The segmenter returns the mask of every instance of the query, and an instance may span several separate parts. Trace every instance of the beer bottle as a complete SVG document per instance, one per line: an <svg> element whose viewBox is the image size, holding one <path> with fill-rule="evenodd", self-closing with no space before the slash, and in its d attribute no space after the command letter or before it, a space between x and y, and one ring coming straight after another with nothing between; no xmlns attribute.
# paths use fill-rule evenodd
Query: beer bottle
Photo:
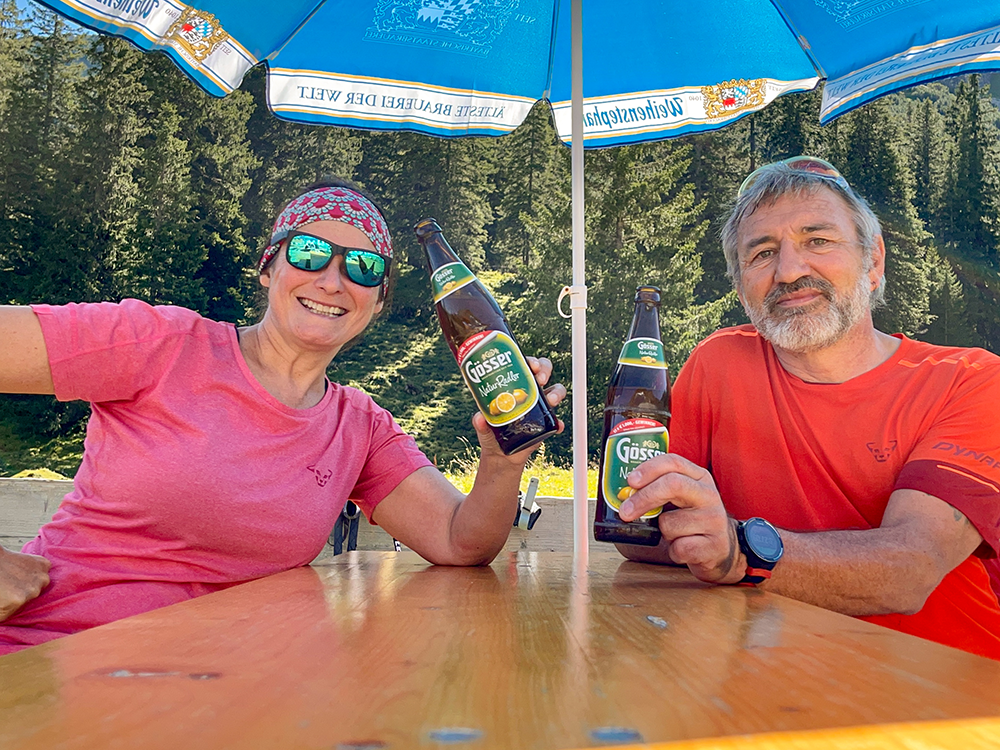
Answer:
<svg viewBox="0 0 1000 750"><path fill-rule="evenodd" d="M444 336L456 359L466 383L504 453L508 455L536 444L557 431L557 420L517 344L502 312L490 293L455 253L445 239L436 219L424 219L415 226L415 233L425 252L437 314Z"/></svg>
<svg viewBox="0 0 1000 750"><path fill-rule="evenodd" d="M669 451L670 394L669 378L659 328L660 289L653 286L639 286L636 292L633 321L610 381L605 405L594 529L596 541L656 546L661 538L657 518L662 509L658 508L629 523L622 521L617 512L624 500L635 491L627 483L627 475L643 461Z"/></svg>

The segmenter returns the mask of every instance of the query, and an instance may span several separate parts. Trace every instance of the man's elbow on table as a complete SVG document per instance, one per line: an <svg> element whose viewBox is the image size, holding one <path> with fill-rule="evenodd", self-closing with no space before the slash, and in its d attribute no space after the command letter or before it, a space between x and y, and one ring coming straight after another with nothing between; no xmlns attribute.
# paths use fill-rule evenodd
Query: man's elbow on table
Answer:
<svg viewBox="0 0 1000 750"><path fill-rule="evenodd" d="M867 615L891 614L912 615L921 611L927 600L949 571L939 569L933 555L928 554L914 553L913 562L897 575L897 585L886 587L879 598L881 601L875 603L875 611L863 613Z"/></svg>

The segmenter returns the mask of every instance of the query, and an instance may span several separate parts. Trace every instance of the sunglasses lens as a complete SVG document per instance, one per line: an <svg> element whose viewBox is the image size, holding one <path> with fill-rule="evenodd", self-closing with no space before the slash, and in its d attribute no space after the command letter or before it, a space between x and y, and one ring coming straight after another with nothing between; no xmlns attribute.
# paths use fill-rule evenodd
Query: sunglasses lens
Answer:
<svg viewBox="0 0 1000 750"><path fill-rule="evenodd" d="M781 162L794 171L811 173L832 180L845 189L849 189L849 185L846 180L834 166L824 160L814 157L794 157ZM766 165L757 169L748 176L741 185L736 196L741 196L753 186L762 171L772 165Z"/></svg>
<svg viewBox="0 0 1000 750"><path fill-rule="evenodd" d="M328 264L333 254L332 245L318 238L304 235L296 235L289 241L287 256L289 263L300 270L315 271L320 270Z"/></svg>
<svg viewBox="0 0 1000 750"><path fill-rule="evenodd" d="M345 263L348 276L353 282L366 287L375 287L382 283L385 277L386 266L384 257L375 253L361 250L348 250L345 256Z"/></svg>
<svg viewBox="0 0 1000 750"><path fill-rule="evenodd" d="M786 162L790 168L797 171L808 172L822 175L837 179L843 179L839 172L829 163L819 159L813 158L797 158Z"/></svg>

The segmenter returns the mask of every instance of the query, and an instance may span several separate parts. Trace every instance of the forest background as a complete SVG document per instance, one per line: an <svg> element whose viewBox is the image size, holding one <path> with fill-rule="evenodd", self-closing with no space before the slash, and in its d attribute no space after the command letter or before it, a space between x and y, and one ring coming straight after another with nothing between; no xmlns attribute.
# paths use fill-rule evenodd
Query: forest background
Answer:
<svg viewBox="0 0 1000 750"><path fill-rule="evenodd" d="M420 218L436 216L454 248L493 291L526 352L551 357L558 379L570 379L570 329L554 308L559 289L571 281L570 150L556 140L547 103L539 103L519 130L503 138L438 139L412 134L373 133L284 123L266 109L262 72L252 71L242 90L222 100L206 96L161 55L142 54L122 41L87 33L39 7L0 0L0 304L136 299L190 307L214 319L246 324L255 321L260 298L254 267L275 215L298 188L331 173L353 179L378 197L395 238L398 276L392 305L360 343L338 356L329 373L332 380L361 388L392 413L434 461L445 469L475 439L469 420L474 406L437 326L422 256L411 229ZM661 332L674 376L696 342L718 327L745 321L729 284L718 239L719 219L743 177L760 164L805 152L832 160L883 221L888 252L887 305L875 314L879 328L939 344L980 346L1000 354L1000 117L986 78L971 76L918 87L878 100L821 128L818 124L819 91L789 96L721 131L650 144L588 152L585 161L590 446L597 448L606 383L630 322L634 287L649 282L662 287ZM88 405L44 397L0 396L0 475L43 466L71 476L79 463ZM569 463L569 433L546 443L548 458Z"/></svg>

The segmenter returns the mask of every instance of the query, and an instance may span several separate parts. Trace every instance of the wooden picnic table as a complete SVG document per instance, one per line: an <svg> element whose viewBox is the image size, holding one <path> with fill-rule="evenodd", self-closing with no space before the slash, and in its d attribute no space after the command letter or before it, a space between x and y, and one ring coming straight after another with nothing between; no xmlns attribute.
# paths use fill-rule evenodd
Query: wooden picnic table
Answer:
<svg viewBox="0 0 1000 750"><path fill-rule="evenodd" d="M0 658L0 746L6 750L76 748L314 748L347 750L420 747L493 748L568 748L682 741L684 750L715 748L816 748L997 747L1000 734L1000 664L749 587L707 587L682 570L628 563L606 548L593 551L588 571L575 571L571 554L507 551L490 567L469 569L432 567L410 552L351 552L314 567L292 570Z"/></svg>

